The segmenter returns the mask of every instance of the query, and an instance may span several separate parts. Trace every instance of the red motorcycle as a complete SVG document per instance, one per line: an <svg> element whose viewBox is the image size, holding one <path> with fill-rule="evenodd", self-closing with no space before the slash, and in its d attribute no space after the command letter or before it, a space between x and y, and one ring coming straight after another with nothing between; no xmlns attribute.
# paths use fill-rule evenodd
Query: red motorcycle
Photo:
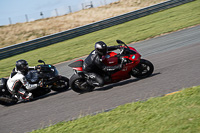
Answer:
<svg viewBox="0 0 200 133"><path fill-rule="evenodd" d="M110 66L116 65L120 63L123 63L123 68L120 70L111 74L110 79L105 81L105 85L121 81L130 78L132 76L140 79L148 77L152 74L154 70L154 66L153 65L150 61L143 59L141 59L141 56L135 48L127 46L125 43L120 40L117 40L117 43L122 45L119 53L113 52L108 52L107 55L102 57L102 60L105 65ZM83 60L81 59L69 64L69 66L73 68L74 72L74 73L70 79L69 82L70 85L72 90L78 93L82 93L87 92L94 90L95 87L94 87L89 84L88 84L87 80L91 80L89 76L83 72L83 67L82 69L83 64Z"/></svg>

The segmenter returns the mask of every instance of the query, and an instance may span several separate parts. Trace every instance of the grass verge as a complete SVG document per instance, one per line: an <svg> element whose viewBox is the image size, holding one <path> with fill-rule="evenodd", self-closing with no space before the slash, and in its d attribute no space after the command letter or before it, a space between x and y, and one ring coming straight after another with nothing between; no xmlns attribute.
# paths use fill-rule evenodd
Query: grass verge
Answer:
<svg viewBox="0 0 200 133"><path fill-rule="evenodd" d="M67 133L100 133L151 133L198 133L200 130L200 86L196 87L185 89L178 93L161 97L154 98L150 98L149 100L143 102L141 101L133 103L126 104L118 107L111 111L102 113L92 116L89 115L85 117L79 118L79 119L67 122L61 122L55 125L48 127L44 129L39 129L30 133Z"/></svg>
<svg viewBox="0 0 200 133"><path fill-rule="evenodd" d="M23 59L27 60L30 66L37 65L37 59L43 59L48 63L53 64L65 61L85 55L87 55L90 51L94 49L94 43L101 40L105 42L109 45L116 45L115 39L120 39L126 42L126 43L130 43L134 41L139 41L165 33L175 31L180 29L198 24L200 24L200 0L196 0L196 1L189 3L154 14L138 19L118 25L82 36L69 40L49 46L28 52L2 60L0 62L0 77L5 77L9 75L15 64L16 60Z"/></svg>

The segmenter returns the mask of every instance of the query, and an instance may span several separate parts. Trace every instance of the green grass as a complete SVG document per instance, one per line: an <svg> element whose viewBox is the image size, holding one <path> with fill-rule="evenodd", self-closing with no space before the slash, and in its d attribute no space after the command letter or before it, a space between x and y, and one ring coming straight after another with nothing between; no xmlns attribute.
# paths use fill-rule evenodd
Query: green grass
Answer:
<svg viewBox="0 0 200 133"><path fill-rule="evenodd" d="M196 1L189 3L173 8L141 18L115 26L102 30L72 39L46 47L35 50L5 59L0 61L0 77L10 76L9 75L15 64L15 61L21 59L26 59L29 63L30 66L38 65L37 60L40 59L44 59L48 64L53 64L69 60L78 57L86 55L92 50L94 49L94 43L101 40L105 42L109 45L116 45L115 39L120 39L127 43L130 43L134 41L138 41L153 37L165 33L175 31L180 29L198 24L200 24L200 0L196 0Z"/></svg>
<svg viewBox="0 0 200 133"><path fill-rule="evenodd" d="M146 101L141 101L133 103L129 103L118 107L111 111L98 114L93 116L89 115L72 121L66 122L61 122L55 125L48 127L44 129L39 129L32 132L33 133L199 133L200 131L200 86L194 87L182 90L181 92L171 95L160 97L155 98L151 98Z"/></svg>

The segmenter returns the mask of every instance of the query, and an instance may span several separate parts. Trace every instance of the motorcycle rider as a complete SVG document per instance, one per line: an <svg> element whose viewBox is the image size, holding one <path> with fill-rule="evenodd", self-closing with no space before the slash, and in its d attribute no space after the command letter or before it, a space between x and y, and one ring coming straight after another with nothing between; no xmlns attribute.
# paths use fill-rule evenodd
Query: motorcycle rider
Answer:
<svg viewBox="0 0 200 133"><path fill-rule="evenodd" d="M42 86L41 82L38 84L31 84L27 81L26 77L25 77L28 72L29 68L28 64L26 60L21 59L21 60L16 61L16 66L11 73L9 78L7 82L7 86L9 90L9 91L12 95L18 99L25 100L31 100L33 98L32 93L31 94L28 90L34 89L39 86Z"/></svg>
<svg viewBox="0 0 200 133"><path fill-rule="evenodd" d="M88 84L89 84L95 87L101 87L105 84L104 83L105 80L109 80L110 77L109 76L110 74L108 73L115 72L117 70L118 70L122 69L122 63L114 66L106 66L102 61L102 57L106 55L107 51L114 51L112 50L120 49L121 45L116 46L112 46L108 47L103 41L99 41L95 43L95 51L94 49L84 61L83 64L83 72L88 75L88 77L92 80L88 80Z"/></svg>

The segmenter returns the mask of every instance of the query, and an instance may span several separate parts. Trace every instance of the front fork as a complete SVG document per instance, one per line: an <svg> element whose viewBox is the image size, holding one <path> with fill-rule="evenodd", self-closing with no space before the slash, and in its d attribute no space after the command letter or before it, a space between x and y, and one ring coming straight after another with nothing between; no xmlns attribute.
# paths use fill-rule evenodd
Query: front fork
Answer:
<svg viewBox="0 0 200 133"><path fill-rule="evenodd" d="M45 83L47 87L50 85L56 85L56 82L62 78L63 77L59 75L54 77L53 78L47 81L44 81L44 85Z"/></svg>

